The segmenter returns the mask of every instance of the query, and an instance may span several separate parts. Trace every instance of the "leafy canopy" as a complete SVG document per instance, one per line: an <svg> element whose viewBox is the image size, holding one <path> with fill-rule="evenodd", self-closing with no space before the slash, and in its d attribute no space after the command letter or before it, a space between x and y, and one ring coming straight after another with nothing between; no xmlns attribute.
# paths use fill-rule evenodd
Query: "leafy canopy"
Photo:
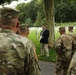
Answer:
<svg viewBox="0 0 76 75"><path fill-rule="evenodd" d="M0 0L0 5L5 4L9 4L13 1L19 1L17 0Z"/></svg>

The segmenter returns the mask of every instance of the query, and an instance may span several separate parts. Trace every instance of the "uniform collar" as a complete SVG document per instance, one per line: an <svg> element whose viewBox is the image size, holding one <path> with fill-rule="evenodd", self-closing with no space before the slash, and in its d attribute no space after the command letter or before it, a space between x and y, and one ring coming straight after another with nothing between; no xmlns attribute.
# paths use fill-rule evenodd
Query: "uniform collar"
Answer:
<svg viewBox="0 0 76 75"><path fill-rule="evenodd" d="M15 32L9 29L2 29L1 32L4 33L2 32L9 33L15 33Z"/></svg>

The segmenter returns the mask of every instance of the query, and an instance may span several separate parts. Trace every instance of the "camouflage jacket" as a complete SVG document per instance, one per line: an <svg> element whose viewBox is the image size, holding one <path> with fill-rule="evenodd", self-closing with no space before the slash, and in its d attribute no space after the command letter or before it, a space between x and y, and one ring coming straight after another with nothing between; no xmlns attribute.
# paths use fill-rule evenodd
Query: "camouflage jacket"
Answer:
<svg viewBox="0 0 76 75"><path fill-rule="evenodd" d="M76 52L75 52L70 63L70 64L67 75L76 75Z"/></svg>
<svg viewBox="0 0 76 75"><path fill-rule="evenodd" d="M28 74L25 75L41 75L41 70L38 63L38 58L37 58L36 51L35 51L35 46L32 41L29 40L27 44L27 48L30 53L30 59L31 59L30 63L28 64L30 66L28 67ZM24 65L27 66L27 64ZM31 68L32 68L32 69ZM30 70L31 69L31 70Z"/></svg>
<svg viewBox="0 0 76 75"><path fill-rule="evenodd" d="M13 31L9 30L3 30L0 34L0 66L1 64L0 70L1 68L0 73L8 75L7 74L10 72L8 71L15 72L16 74L14 75L18 75L17 74L18 71L18 73L22 73L22 75L36 75L36 72L35 74L34 69L32 65L33 65L32 59L33 61L34 58L32 52L30 52L30 49L32 49L31 44L28 39L14 33ZM28 74L29 71L31 74ZM34 74L31 73L34 72ZM24 41L25 40L27 41Z"/></svg>
<svg viewBox="0 0 76 75"><path fill-rule="evenodd" d="M74 40L73 51L76 50L76 34L74 32L70 32L69 34L73 39Z"/></svg>
<svg viewBox="0 0 76 75"><path fill-rule="evenodd" d="M56 50L58 56L57 57L62 60L66 60L64 59L68 60L66 59L71 59L72 47L73 40L72 37L66 34L62 34L58 39L55 46Z"/></svg>

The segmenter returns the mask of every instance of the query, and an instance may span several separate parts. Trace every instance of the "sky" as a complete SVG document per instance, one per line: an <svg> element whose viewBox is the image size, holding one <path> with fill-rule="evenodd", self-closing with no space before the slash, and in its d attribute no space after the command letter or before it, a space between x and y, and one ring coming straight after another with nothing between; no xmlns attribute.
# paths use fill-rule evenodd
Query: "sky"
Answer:
<svg viewBox="0 0 76 75"><path fill-rule="evenodd" d="M18 5L16 4L22 3L26 3L32 1L30 0L21 0L17 1L13 1L11 4L5 6L8 7L14 8Z"/></svg>

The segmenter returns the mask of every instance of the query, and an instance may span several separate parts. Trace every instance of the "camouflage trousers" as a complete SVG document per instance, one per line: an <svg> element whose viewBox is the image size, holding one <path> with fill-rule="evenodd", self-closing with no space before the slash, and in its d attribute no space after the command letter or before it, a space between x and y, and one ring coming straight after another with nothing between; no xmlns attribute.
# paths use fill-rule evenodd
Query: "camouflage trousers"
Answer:
<svg viewBox="0 0 76 75"><path fill-rule="evenodd" d="M13 68L11 68L5 67L1 65L0 66L0 75L24 75L24 72L23 71L16 68L11 67Z"/></svg>
<svg viewBox="0 0 76 75"><path fill-rule="evenodd" d="M8 74L2 73L0 73L0 75L25 75L22 73L14 73L12 72Z"/></svg>
<svg viewBox="0 0 76 75"><path fill-rule="evenodd" d="M68 68L70 63L70 61L64 61L57 59L55 69L55 75L67 75Z"/></svg>

